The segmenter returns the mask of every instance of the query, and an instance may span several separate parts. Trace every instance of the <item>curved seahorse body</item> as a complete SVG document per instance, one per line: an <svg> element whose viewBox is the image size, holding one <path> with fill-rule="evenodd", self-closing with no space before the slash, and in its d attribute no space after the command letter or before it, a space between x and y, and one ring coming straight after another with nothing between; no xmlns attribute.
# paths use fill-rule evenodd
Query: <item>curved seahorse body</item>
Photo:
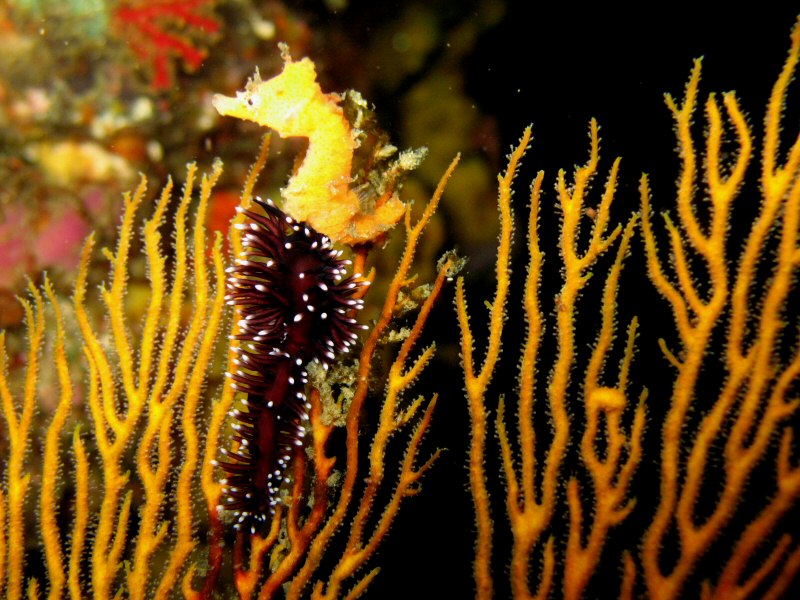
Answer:
<svg viewBox="0 0 800 600"><path fill-rule="evenodd" d="M299 221L304 221L336 242L355 244L370 241L393 226L404 214L405 206L395 194L375 202L363 203L350 187L352 159L356 145L348 122L343 113L338 94L324 94L316 80L316 71L313 62L306 58L296 61L285 55L285 63L282 73L263 82L258 72L248 81L244 90L231 97L215 94L212 104L220 114L252 121L274 130L282 137L304 137L308 139L308 147L301 165L282 191L284 211Z"/></svg>

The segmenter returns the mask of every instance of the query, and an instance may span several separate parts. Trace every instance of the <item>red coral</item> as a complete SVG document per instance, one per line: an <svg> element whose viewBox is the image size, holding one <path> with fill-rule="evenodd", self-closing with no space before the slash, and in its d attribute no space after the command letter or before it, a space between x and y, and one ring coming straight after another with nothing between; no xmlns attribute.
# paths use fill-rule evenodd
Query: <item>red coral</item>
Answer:
<svg viewBox="0 0 800 600"><path fill-rule="evenodd" d="M152 85L157 90L168 89L173 83L171 58L176 57L181 59L186 67L193 70L200 66L206 55L206 49L196 46L196 32L206 36L219 32L220 24L210 13L210 6L214 0L130 0L120 4L115 13L115 21L123 38L127 40L134 52L143 60L151 64L153 73Z"/></svg>

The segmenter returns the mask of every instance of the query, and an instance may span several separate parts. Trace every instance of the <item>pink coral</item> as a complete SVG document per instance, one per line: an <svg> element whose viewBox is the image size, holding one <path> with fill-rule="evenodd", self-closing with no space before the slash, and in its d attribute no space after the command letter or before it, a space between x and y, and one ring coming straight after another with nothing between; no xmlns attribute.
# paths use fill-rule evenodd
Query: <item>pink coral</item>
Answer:
<svg viewBox="0 0 800 600"><path fill-rule="evenodd" d="M90 230L89 225L76 209L67 207L60 208L52 214L41 217L39 228L31 226L31 214L20 206L14 210L8 210L0 224L0 290L14 290L18 289L25 274L53 268L68 270L73 269L77 266L82 244Z"/></svg>
<svg viewBox="0 0 800 600"><path fill-rule="evenodd" d="M91 229L77 211L68 209L56 218L51 218L39 232L34 240L32 249L38 265L44 268L51 267L57 267L63 269L74 269L78 264L82 244Z"/></svg>
<svg viewBox="0 0 800 600"><path fill-rule="evenodd" d="M9 290L15 287L19 279L23 276L32 260L29 254L27 246L27 236L21 235L26 229L22 212L16 212L8 211L0 223L0 290Z"/></svg>

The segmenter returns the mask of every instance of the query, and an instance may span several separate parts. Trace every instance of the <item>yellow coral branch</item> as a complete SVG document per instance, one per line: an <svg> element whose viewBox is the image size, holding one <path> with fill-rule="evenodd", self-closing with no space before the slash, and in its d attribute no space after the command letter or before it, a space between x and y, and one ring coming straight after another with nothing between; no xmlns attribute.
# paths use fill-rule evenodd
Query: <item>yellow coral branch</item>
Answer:
<svg viewBox="0 0 800 600"><path fill-rule="evenodd" d="M357 387L348 411L346 428L347 434L347 467L341 492L334 511L311 543L305 563L298 572L292 583L293 593L298 595L316 569L327 545L333 535L342 524L349 506L358 475L358 444L361 410L366 399L369 386L370 365L380 338L386 330L393 317L398 295L408 279L408 273L411 267L419 238L436 210L447 182L460 158L456 157L442 177L422 215L412 227L410 220L410 213L406 212L406 238L405 249L399 263L398 269L389 286L381 313L364 344L360 355Z"/></svg>
<svg viewBox="0 0 800 600"><path fill-rule="evenodd" d="M78 600L82 599L81 580L81 563L83 550L86 540L87 528L89 520L89 467L86 452L80 437L80 428L76 426L73 437L73 449L75 456L75 496L76 500L75 509L75 517L70 548L68 586L72 600Z"/></svg>
<svg viewBox="0 0 800 600"><path fill-rule="evenodd" d="M54 355L60 390L60 398L50 425L47 430L43 460L42 483L40 498L41 522L41 533L47 562L50 585L48 598L55 600L61 598L66 578L63 564L64 560L56 520L56 485L59 475L59 439L71 409L72 397L72 388L64 345L65 339L63 320L59 306L49 279L45 278L45 292L55 313L56 337Z"/></svg>
<svg viewBox="0 0 800 600"><path fill-rule="evenodd" d="M429 402L425 412L410 441L403 460L399 481L373 532L364 539L366 521L370 514L377 494L383 482L386 465L385 455L390 438L404 424L404 419L398 416L398 405L404 392L413 382L416 372L422 368L433 351L432 347L428 348L421 358L407 372L405 363L427 320L431 310L440 294L451 267L450 261L446 261L440 268L431 291L420 309L411 331L401 346L390 369L385 400L382 406L379 424L370 449L370 467L368 483L351 526L350 535L341 559L333 571L326 593L317 597L336 598L343 582L354 574L374 553L386 534L399 509L404 496L411 495L414 485L431 465L433 459L415 470L415 464L419 445L429 425L436 402L436 396Z"/></svg>
<svg viewBox="0 0 800 600"><path fill-rule="evenodd" d="M22 398L19 407L15 406L7 382L4 337L0 337L0 391L3 401L3 414L8 428L9 452L5 476L7 489L7 536L8 560L7 564L8 582L6 593L9 600L17 600L22 597L25 553L25 537L24 514L25 498L30 482L30 474L24 472L24 462L28 447L32 420L36 404L36 390L39 373L39 356L42 349L44 334L43 300L39 291L29 282L29 291L34 303L24 299L20 299L24 309L26 329L28 340L27 365ZM35 593L35 584L27 588Z"/></svg>
<svg viewBox="0 0 800 600"><path fill-rule="evenodd" d="M144 230L145 247L148 258L148 276L150 284L150 301L146 312L142 336L143 347L140 359L137 382L141 393L147 395L151 383L149 379L155 351L153 341L160 321L165 284L164 266L166 261L158 252L161 237L159 229L162 225L173 187L172 179L169 178L156 205L153 216L145 223ZM170 352L177 332L177 323L168 326L164 347L165 352ZM155 395L159 395L158 389L166 379L166 366L162 360L155 383L156 388ZM192 179L194 172L192 164L187 175L188 182ZM180 271L176 271L176 278L183 276Z"/></svg>
<svg viewBox="0 0 800 600"><path fill-rule="evenodd" d="M500 353L502 328L505 317L505 307L510 279L510 255L513 227L511 208L512 184L520 162L530 142L532 128L526 127L519 143L509 156L505 174L499 178L498 209L500 213L501 229L496 266L497 286L491 305L489 335L485 360L479 371L475 370L473 354L474 349L473 336L470 328L463 281L461 277L457 280L456 305L461 334L461 350L472 430L470 448L470 482L475 510L477 529L476 555L473 568L478 598L490 598L493 593L491 569L492 535L493 526L490 514L489 497L484 469L486 429L486 409L484 403L485 393Z"/></svg>
<svg viewBox="0 0 800 600"><path fill-rule="evenodd" d="M543 326L543 319L540 307L539 288L541 281L541 271L544 257L539 244L538 230L541 187L545 172L539 171L532 184L530 194L530 210L528 218L528 252L529 258L524 297L525 316L527 328L520 366L520 385L518 418L523 498L522 505L532 507L536 500L534 489L534 475L536 467L536 438L533 424L535 379ZM510 512L519 512L519 498L509 490L508 498ZM509 483L512 479L511 473L507 473Z"/></svg>
<svg viewBox="0 0 800 600"><path fill-rule="evenodd" d="M683 164L677 199L684 238L673 234L673 246L702 255L707 268L710 293L702 303L691 297L685 259L674 264L685 298L672 288L657 263L653 232L646 215L643 219L651 278L672 305L679 326L685 350L681 360L663 433L661 499L653 522L645 536L643 563L648 590L656 598L678 597L692 569L733 518L752 470L766 455L770 439L781 429L781 422L793 413L784 398L790 382L800 373L800 360L797 355L783 365L777 363L779 337L797 263L800 191L796 175L800 160L800 136L792 147L785 168L778 167L778 130L788 79L800 56L800 23L793 30L791 50L768 104L762 162L763 201L737 261L729 265L725 253L732 204L740 191L751 156L751 132L732 94L723 96L726 113L735 130L738 147L735 162L725 177L719 164L722 141L722 116L714 96L705 103L709 130L706 146L706 174L711 222L707 232L699 232L693 221L694 192L683 183L694 178L695 160L687 155L694 153L688 123L696 101L699 66L695 68L681 109L670 101L676 119ZM724 596L752 591L764 572L758 571L745 581L739 580L752 549L769 535L775 522L800 495L790 484L787 498L780 482L777 494L762 508L743 536L715 593ZM708 356L712 330L723 325L720 320L729 299L730 317L725 338L727 376L713 404L689 442L684 439L688 411L695 398L700 372ZM719 497L702 511L707 515L699 521L697 515L702 483L709 475L708 453L728 422L733 424L725 439L725 475ZM752 305L757 266L765 260L765 240L777 230L778 241L772 278L756 292L757 308ZM679 558L666 574L658 564L660 548L673 518L681 541ZM685 299L692 305L696 315L690 326L685 320ZM643 178L642 204L648 211L649 192ZM685 463L682 459L685 445L691 446ZM679 478L679 471L686 470L683 482Z"/></svg>
<svg viewBox="0 0 800 600"><path fill-rule="evenodd" d="M102 296L110 318L118 364L125 394L128 400L127 413L123 421L125 430L135 423L144 407L144 399L138 392L134 376L134 358L131 348L128 330L125 323L124 302L127 287L129 258L137 210L143 200L146 189L146 181L144 177L132 195L127 193L124 197L125 209L120 227L116 253L108 255L112 270L111 288L102 290Z"/></svg>
<svg viewBox="0 0 800 600"><path fill-rule="evenodd" d="M211 355L224 310L225 278L222 254L222 237L217 233L212 250L215 290L213 302L206 301L209 291L205 263L206 234L203 225L211 191L221 172L219 165L209 176L204 176L201 184L200 205L195 216L194 249L194 272L195 306L204 324L204 328L190 378L187 384L181 422L185 440L185 450L176 488L177 508L176 539L169 562L156 592L157 596L165 595L174 586L181 568L196 544L193 533L195 527L192 508L192 486L199 454L199 437L195 422L197 409L204 386L206 374L210 367Z"/></svg>

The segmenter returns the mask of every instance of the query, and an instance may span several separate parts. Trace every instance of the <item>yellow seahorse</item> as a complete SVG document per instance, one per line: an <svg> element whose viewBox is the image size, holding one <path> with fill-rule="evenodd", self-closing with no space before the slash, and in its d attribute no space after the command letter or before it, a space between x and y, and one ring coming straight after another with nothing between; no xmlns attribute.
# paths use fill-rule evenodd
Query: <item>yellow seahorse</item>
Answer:
<svg viewBox="0 0 800 600"><path fill-rule="evenodd" d="M244 89L231 98L216 93L212 101L219 114L256 122L272 129L282 137L308 137L308 147L302 164L282 191L283 210L297 220L306 222L335 241L350 244L364 243L374 239L393 226L404 214L405 206L395 194L388 194L375 202L362 202L350 186L352 158L357 144L340 105L341 96L323 93L316 79L315 64L307 58L294 62L284 49L284 67L280 74L263 82L257 70Z"/></svg>

